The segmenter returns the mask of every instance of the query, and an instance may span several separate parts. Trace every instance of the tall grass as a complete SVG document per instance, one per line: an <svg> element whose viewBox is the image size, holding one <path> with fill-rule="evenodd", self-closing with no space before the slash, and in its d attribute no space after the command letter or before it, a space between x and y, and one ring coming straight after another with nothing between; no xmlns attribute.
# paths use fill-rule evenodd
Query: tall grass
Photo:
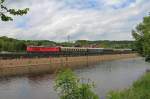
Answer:
<svg viewBox="0 0 150 99"><path fill-rule="evenodd" d="M150 99L150 72L148 72L138 80L135 82L133 84L131 88L120 91L113 91L108 94L107 99Z"/></svg>

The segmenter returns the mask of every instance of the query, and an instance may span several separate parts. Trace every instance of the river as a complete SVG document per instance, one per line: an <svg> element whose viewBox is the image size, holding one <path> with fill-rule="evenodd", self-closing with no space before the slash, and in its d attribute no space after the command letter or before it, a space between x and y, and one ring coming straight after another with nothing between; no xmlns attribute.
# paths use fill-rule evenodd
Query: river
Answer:
<svg viewBox="0 0 150 99"><path fill-rule="evenodd" d="M125 59L112 61L106 62L102 62L98 64L91 66L86 67L88 68L84 68L76 70L75 69L75 73L80 77L87 79L89 78L90 80L95 82L95 92L103 99L107 93L111 90L120 90L124 88L127 88L132 85L132 83L140 77L142 76L142 75L146 70L146 69L150 68L150 63L146 63L143 58L133 58L129 59ZM44 74L46 75L32 76L26 76L14 77L10 77L0 78L0 99L58 99L57 93L53 90L53 82L55 77L54 76L49 74Z"/></svg>

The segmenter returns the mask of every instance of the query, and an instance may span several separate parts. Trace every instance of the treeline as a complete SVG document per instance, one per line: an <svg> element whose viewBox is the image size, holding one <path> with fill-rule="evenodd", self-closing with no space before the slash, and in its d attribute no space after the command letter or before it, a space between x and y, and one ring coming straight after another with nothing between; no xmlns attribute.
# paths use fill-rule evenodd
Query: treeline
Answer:
<svg viewBox="0 0 150 99"><path fill-rule="evenodd" d="M26 47L26 43L25 45L24 41L14 39L5 37L0 37L0 51L24 51Z"/></svg>
<svg viewBox="0 0 150 99"><path fill-rule="evenodd" d="M114 48L118 49L127 48L134 49L135 48L134 45L134 41L112 41L106 40L92 41L83 40L79 40L75 42L75 45L78 46L89 46L90 45L94 47L110 48Z"/></svg>
<svg viewBox="0 0 150 99"><path fill-rule="evenodd" d="M25 51L27 46L30 45L34 45L38 46L43 45L55 46L57 44L55 42L46 40L39 40L35 41L31 40L19 40L11 38L10 38L3 36L4 37L0 37L0 52L5 51L16 52L20 52Z"/></svg>
<svg viewBox="0 0 150 99"><path fill-rule="evenodd" d="M106 40L102 41L94 41L80 40L76 40L78 41L67 43L69 42L62 42L60 43L52 41L46 40L19 40L11 38L10 38L3 36L4 37L0 37L0 52L5 51L17 52L21 51L25 51L27 46L30 45L41 46L39 45L50 46L58 46L73 47L96 47L111 48L127 48L134 49L134 41L110 41Z"/></svg>

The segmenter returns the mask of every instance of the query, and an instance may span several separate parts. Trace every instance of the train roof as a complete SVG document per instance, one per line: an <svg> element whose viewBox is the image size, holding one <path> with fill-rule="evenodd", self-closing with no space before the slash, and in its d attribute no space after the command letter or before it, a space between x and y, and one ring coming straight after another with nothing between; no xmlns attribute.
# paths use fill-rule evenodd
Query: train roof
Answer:
<svg viewBox="0 0 150 99"><path fill-rule="evenodd" d="M74 49L87 49L84 47L60 47L63 48Z"/></svg>
<svg viewBox="0 0 150 99"><path fill-rule="evenodd" d="M96 48L84 47L61 47L59 48L63 48L74 49L106 49L104 48Z"/></svg>
<svg viewBox="0 0 150 99"><path fill-rule="evenodd" d="M33 46L31 45L26 47L48 47L55 48L59 48L56 46Z"/></svg>

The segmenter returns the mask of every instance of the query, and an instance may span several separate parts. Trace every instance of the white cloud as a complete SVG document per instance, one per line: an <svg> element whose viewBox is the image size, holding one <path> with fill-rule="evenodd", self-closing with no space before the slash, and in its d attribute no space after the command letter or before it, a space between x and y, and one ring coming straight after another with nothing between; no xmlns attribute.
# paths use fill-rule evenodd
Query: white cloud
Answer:
<svg viewBox="0 0 150 99"><path fill-rule="evenodd" d="M103 2L107 5L117 5L123 3L121 2L125 2L125 0L103 0Z"/></svg>
<svg viewBox="0 0 150 99"><path fill-rule="evenodd" d="M9 6L17 8L29 7L30 11L28 15L21 17L15 17L15 21L6 23L2 22L0 24L0 36L5 35L11 37L22 39L45 39L58 41L62 41L66 40L68 34L69 35L70 35L73 40L80 39L98 40L102 39L117 40L132 40L131 31L142 19L142 17L148 14L150 7L150 1L144 0L137 0L133 3L128 6L122 8L116 9L115 9L109 5L118 5L126 0L122 0L122 2L118 0L114 1L108 0L101 0L101 1L98 6L104 6L99 9L91 8L78 9L74 8L70 8L70 6L67 6L64 0L42 0L44 1L38 0L21 0L20 2L16 1L12 2L10 6L10 2L8 2ZM104 2L102 4L102 1L106 1ZM78 6L80 6L80 2ZM104 4L106 5L101 5Z"/></svg>

